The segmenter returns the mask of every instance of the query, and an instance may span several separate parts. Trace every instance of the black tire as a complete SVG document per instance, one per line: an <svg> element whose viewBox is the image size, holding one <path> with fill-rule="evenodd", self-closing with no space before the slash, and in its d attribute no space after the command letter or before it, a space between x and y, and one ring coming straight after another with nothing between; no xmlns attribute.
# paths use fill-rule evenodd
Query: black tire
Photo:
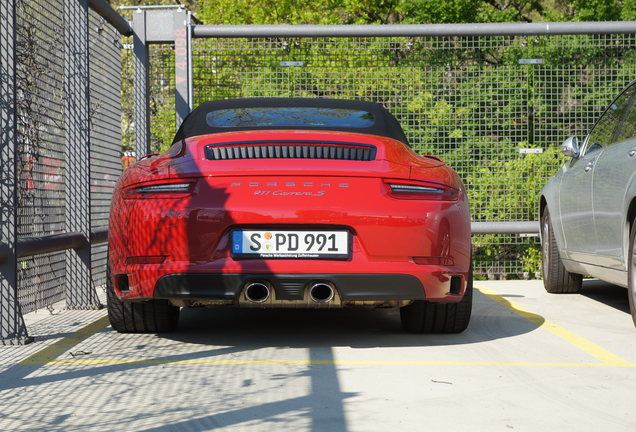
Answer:
<svg viewBox="0 0 636 432"><path fill-rule="evenodd" d="M109 320L113 329L121 333L157 333L174 331L177 326L180 308L172 305L166 300L150 300L142 302L123 302L119 300L115 292L113 285L109 267L107 264L106 291L107 289L107 307Z"/></svg>
<svg viewBox="0 0 636 432"><path fill-rule="evenodd" d="M630 238L628 254L628 294L630 311L635 327L636 325L636 264L634 255L636 254L636 217L633 222L630 234Z"/></svg>
<svg viewBox="0 0 636 432"><path fill-rule="evenodd" d="M546 208L541 218L542 242L542 267L544 288L550 293L560 294L565 293L578 293L582 284L582 275L568 272L565 268L561 259L554 234L548 209Z"/></svg>
<svg viewBox="0 0 636 432"><path fill-rule="evenodd" d="M402 326L405 331L412 333L459 333L464 331L468 326L470 320L472 308L473 288L472 263L471 265L466 290L464 295L460 302L454 303L444 303L432 302L424 300L417 300L407 306L400 308L400 314Z"/></svg>

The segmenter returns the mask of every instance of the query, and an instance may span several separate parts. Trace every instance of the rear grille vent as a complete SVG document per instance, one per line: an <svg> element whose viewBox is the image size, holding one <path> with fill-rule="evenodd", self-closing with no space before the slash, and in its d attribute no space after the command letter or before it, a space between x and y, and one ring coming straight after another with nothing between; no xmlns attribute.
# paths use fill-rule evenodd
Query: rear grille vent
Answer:
<svg viewBox="0 0 636 432"><path fill-rule="evenodd" d="M255 159L330 159L337 160L370 161L374 160L376 155L376 147L364 144L337 142L303 142L293 141L289 142L269 141L262 143L258 141L251 141L247 142L235 142L205 146L205 155L207 160Z"/></svg>

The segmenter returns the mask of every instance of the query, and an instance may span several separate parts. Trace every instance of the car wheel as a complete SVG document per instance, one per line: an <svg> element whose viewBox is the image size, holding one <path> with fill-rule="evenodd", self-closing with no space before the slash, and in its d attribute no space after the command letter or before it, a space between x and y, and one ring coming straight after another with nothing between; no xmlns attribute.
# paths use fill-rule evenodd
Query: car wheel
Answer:
<svg viewBox="0 0 636 432"><path fill-rule="evenodd" d="M582 275L568 272L564 266L559 253L550 218L548 209L546 208L541 218L542 240L542 267L544 288L550 293L576 293L580 290L582 283Z"/></svg>
<svg viewBox="0 0 636 432"><path fill-rule="evenodd" d="M413 333L459 333L465 330L469 323L472 309L473 287L472 264L471 265L467 285L463 298L458 303L445 303L431 302L424 300L417 300L407 306L400 308L400 314L402 326L405 331Z"/></svg>
<svg viewBox="0 0 636 432"><path fill-rule="evenodd" d="M180 311L179 307L173 306L166 300L150 300L142 302L123 302L119 300L115 292L110 272L109 266L107 265L106 285L107 297L107 307L109 320L113 329L121 333L153 333L173 331L177 325Z"/></svg>
<svg viewBox="0 0 636 432"><path fill-rule="evenodd" d="M628 294L630 310L635 327L636 325L636 264L635 260L636 248L636 217L632 224L630 236L628 262Z"/></svg>

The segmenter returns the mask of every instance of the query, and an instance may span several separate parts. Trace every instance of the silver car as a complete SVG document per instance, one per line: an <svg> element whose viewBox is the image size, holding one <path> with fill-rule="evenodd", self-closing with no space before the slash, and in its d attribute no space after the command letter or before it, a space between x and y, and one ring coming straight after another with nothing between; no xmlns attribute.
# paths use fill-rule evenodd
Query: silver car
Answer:
<svg viewBox="0 0 636 432"><path fill-rule="evenodd" d="M562 144L562 153L570 158L542 190L540 201L543 276L545 289L551 293L574 293L580 289L583 275L589 275L627 288L632 318L636 326L636 273L634 256L636 252L636 83L633 82L610 104L580 146L577 137L570 137Z"/></svg>

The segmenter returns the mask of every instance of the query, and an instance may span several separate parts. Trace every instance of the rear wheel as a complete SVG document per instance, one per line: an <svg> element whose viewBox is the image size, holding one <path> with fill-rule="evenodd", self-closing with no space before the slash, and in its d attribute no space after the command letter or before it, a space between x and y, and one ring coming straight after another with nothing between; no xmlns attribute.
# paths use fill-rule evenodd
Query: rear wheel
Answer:
<svg viewBox="0 0 636 432"><path fill-rule="evenodd" d="M153 333L173 331L177 327L180 309L172 305L166 300L150 300L142 302L123 302L119 300L115 292L110 272L109 266L107 264L107 276L106 280L107 300L107 307L109 320L113 329L121 333Z"/></svg>
<svg viewBox="0 0 636 432"><path fill-rule="evenodd" d="M460 302L454 303L439 303L422 300L417 300L407 306L400 308L400 314L402 326L405 331L413 333L459 333L465 330L469 324L472 308L473 286L472 263L464 296Z"/></svg>
<svg viewBox="0 0 636 432"><path fill-rule="evenodd" d="M636 218L632 224L630 236L628 262L628 294L630 310L635 327L636 325L636 262L635 258L636 252Z"/></svg>
<svg viewBox="0 0 636 432"><path fill-rule="evenodd" d="M582 275L568 272L564 266L559 253L550 218L548 209L546 208L541 218L542 242L542 266L544 287L548 293L576 293L580 290L582 283Z"/></svg>

